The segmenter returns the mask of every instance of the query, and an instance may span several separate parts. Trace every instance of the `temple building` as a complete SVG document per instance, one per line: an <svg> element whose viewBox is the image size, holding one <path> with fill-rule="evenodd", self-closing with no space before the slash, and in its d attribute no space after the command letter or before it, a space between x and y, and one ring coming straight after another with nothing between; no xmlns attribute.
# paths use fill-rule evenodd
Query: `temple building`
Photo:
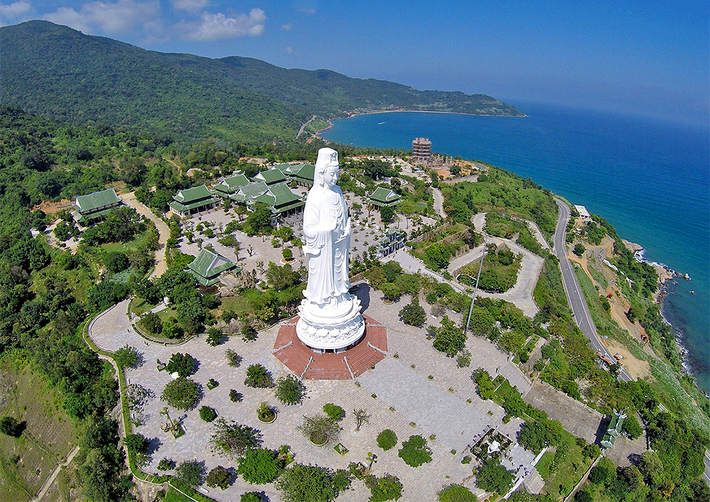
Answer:
<svg viewBox="0 0 710 502"><path fill-rule="evenodd" d="M295 194L284 184L280 184L271 187L265 192L254 199L254 202L261 202L266 204L271 207L273 216L286 216L293 214L302 210L305 202L302 198Z"/></svg>
<svg viewBox="0 0 710 502"><path fill-rule="evenodd" d="M76 222L85 225L101 220L112 210L123 205L123 201L116 194L114 188L110 188L105 190L91 193L87 195L77 196L72 206L74 210L72 214Z"/></svg>
<svg viewBox="0 0 710 502"><path fill-rule="evenodd" d="M224 197L228 197L237 192L239 188L249 183L248 178L242 172L228 177L223 178L222 181L214 186L215 194Z"/></svg>
<svg viewBox="0 0 710 502"><path fill-rule="evenodd" d="M253 181L263 181L268 186L272 186L281 183L285 183L287 180L286 175L281 170L276 168L273 168L268 170L259 172L258 174L253 177Z"/></svg>
<svg viewBox="0 0 710 502"><path fill-rule="evenodd" d="M385 188L380 186L370 195L367 198L367 203L372 206L382 207L384 206L393 207L401 201L401 196L391 189Z"/></svg>
<svg viewBox="0 0 710 502"><path fill-rule="evenodd" d="M187 272L194 276L201 285L207 287L211 286L220 282L219 275L223 272L235 268L236 264L223 256L207 249L202 249L196 258L188 265ZM241 270L237 266L237 272Z"/></svg>
<svg viewBox="0 0 710 502"><path fill-rule="evenodd" d="M175 195L169 205L172 210L182 216L188 216L206 210L214 208L220 202L220 198L215 196L214 193L207 189L205 184L197 187L181 190Z"/></svg>
<svg viewBox="0 0 710 502"><path fill-rule="evenodd" d="M600 443L602 447L607 448L612 448L614 444L617 437L621 434L623 423L627 416L614 410L607 431L604 435Z"/></svg>

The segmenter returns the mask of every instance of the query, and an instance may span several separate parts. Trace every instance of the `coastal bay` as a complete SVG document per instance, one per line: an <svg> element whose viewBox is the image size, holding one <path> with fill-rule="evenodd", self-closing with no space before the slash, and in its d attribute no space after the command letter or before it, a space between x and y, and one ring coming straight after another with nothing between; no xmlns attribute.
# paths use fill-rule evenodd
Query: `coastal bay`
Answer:
<svg viewBox="0 0 710 502"><path fill-rule="evenodd" d="M432 149L440 153L483 161L532 179L576 204L582 204L614 225L621 236L642 246L641 256L648 261L661 263L691 279L672 278L664 285L663 315L677 330L679 340L688 351L686 364L697 377L699 388L710 392L710 190L707 130L635 117L549 106L515 103L528 117L522 118L496 118L446 114L398 113L356 116L349 119L334 121L334 127L321 133L323 138L347 144L385 148L411 149L411 140L422 135L432 140Z"/></svg>

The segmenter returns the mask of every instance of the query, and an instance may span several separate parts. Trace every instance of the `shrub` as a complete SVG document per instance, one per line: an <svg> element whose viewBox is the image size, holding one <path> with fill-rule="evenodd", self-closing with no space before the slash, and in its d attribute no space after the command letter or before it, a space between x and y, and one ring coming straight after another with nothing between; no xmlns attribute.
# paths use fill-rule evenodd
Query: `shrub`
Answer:
<svg viewBox="0 0 710 502"><path fill-rule="evenodd" d="M343 408L332 403L328 403L323 406L323 410L330 419L334 421L338 421L342 419L344 415L344 411Z"/></svg>
<svg viewBox="0 0 710 502"><path fill-rule="evenodd" d="M289 248L284 248L282 251L282 255L284 260L287 261L291 261L293 258L293 253L291 249Z"/></svg>
<svg viewBox="0 0 710 502"><path fill-rule="evenodd" d="M243 494L242 494L240 498L240 502L262 502L262 498L258 492L248 492Z"/></svg>
<svg viewBox="0 0 710 502"><path fill-rule="evenodd" d="M260 404L260 406L257 410L257 415L260 421L265 422L271 422L276 418L276 413L272 407L268 404L269 403L265 401Z"/></svg>
<svg viewBox="0 0 710 502"><path fill-rule="evenodd" d="M199 415L202 420L206 422L210 422L214 421L217 417L217 413L213 408L206 406L202 406L199 411Z"/></svg>
<svg viewBox="0 0 710 502"><path fill-rule="evenodd" d="M306 391L305 385L293 375L288 375L288 376L281 378L277 381L275 395L283 404L290 405L301 403Z"/></svg>
<svg viewBox="0 0 710 502"><path fill-rule="evenodd" d="M326 502L331 501L337 497L338 493L338 489L334 479L337 476L328 469L317 466L298 464L294 464L291 468L284 470L282 474L278 477L275 483L277 489L281 491L284 502Z"/></svg>
<svg viewBox="0 0 710 502"><path fill-rule="evenodd" d="M239 402L243 399L243 395L235 389L230 389L229 393L229 397L232 402Z"/></svg>
<svg viewBox="0 0 710 502"><path fill-rule="evenodd" d="M281 472L283 467L281 462L278 458L277 452L269 449L260 448L258 449L251 449L247 450L244 456L238 460L237 474L241 475L246 482L253 484L262 484L269 483L275 479Z"/></svg>
<svg viewBox="0 0 710 502"><path fill-rule="evenodd" d="M171 470L175 467L175 463L172 459L164 458L159 461L158 466L157 465L158 470Z"/></svg>
<svg viewBox="0 0 710 502"><path fill-rule="evenodd" d="M377 437L377 443L379 447L386 451L397 445L398 439L395 432L389 429L384 429Z"/></svg>
<svg viewBox="0 0 710 502"><path fill-rule="evenodd" d="M427 317L425 311L417 302L412 303L404 307L399 311L399 315L401 319L405 324L413 326L420 327L425 323Z"/></svg>
<svg viewBox="0 0 710 502"><path fill-rule="evenodd" d="M207 383L206 385L209 390L211 390L219 386L219 382L212 378L210 378Z"/></svg>
<svg viewBox="0 0 710 502"><path fill-rule="evenodd" d="M239 367L243 358L232 349L229 348L225 350L225 355L228 361L228 365L232 367Z"/></svg>
<svg viewBox="0 0 710 502"><path fill-rule="evenodd" d="M248 367L244 384L247 386L255 388L265 388L273 386L273 379L269 371L263 366L259 364L253 364Z"/></svg>
<svg viewBox="0 0 710 502"><path fill-rule="evenodd" d="M157 314L153 313L148 313L141 318L137 323L138 327L146 332L151 335L157 335L162 333L163 329L163 324L160 318Z"/></svg>
<svg viewBox="0 0 710 502"><path fill-rule="evenodd" d="M228 488L231 480L232 476L228 469L227 469L222 466L217 466L210 471L205 479L205 483L210 487L218 487L224 490Z"/></svg>
<svg viewBox="0 0 710 502"><path fill-rule="evenodd" d="M402 448L399 450L398 455L408 465L412 467L416 467L432 461L431 451L428 447L425 439L421 436L416 435L410 436L409 440L402 443Z"/></svg>

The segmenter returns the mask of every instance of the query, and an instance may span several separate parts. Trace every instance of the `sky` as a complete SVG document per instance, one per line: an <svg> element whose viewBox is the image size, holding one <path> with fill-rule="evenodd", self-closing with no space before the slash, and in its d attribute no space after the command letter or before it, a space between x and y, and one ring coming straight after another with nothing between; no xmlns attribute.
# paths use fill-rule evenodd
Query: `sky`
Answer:
<svg viewBox="0 0 710 502"><path fill-rule="evenodd" d="M710 3L706 0L596 0L592 2L546 0L526 1L453 0L442 2L411 0L341 2L309 0L116 0L96 1L74 0L0 0L0 26L41 18L75 28L86 34L106 36L150 50L188 53L213 58L235 55L257 58L287 68L330 69L352 77L390 80L422 89L452 90L487 94L524 109L524 102L556 103L571 106L635 114L708 127L710 116Z"/></svg>

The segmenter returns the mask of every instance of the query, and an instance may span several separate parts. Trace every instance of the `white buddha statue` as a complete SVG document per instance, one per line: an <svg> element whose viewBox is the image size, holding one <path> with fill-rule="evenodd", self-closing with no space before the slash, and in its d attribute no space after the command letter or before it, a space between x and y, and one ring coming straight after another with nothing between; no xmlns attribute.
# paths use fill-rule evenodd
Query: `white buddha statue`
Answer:
<svg viewBox="0 0 710 502"><path fill-rule="evenodd" d="M328 147L319 150L314 175L314 186L308 193L304 213L303 231L305 239L304 252L308 258L308 283L300 309L300 319L297 325L297 335L307 346L319 350L337 350L344 349L358 341L364 333L364 320L360 314L360 301L349 293L349 262L348 258L351 229L351 221L348 215L345 199L337 183L339 175L338 153Z"/></svg>

